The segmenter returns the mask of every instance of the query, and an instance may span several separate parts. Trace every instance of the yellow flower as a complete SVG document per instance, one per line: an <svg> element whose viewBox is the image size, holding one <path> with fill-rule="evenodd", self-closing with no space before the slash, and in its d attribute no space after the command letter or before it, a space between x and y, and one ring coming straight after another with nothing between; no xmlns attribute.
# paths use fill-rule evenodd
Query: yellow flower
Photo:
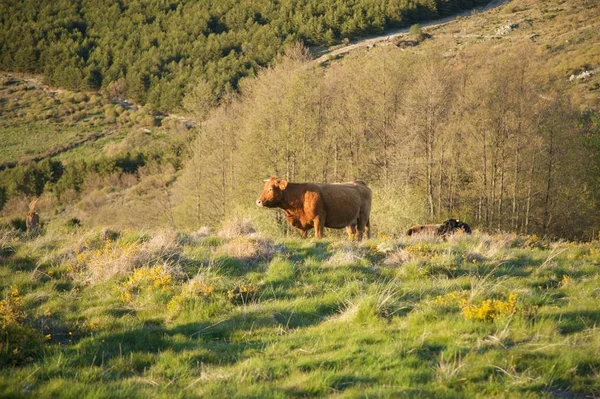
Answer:
<svg viewBox="0 0 600 399"><path fill-rule="evenodd" d="M511 293L507 301L503 301L495 299L489 299L485 300L479 305L468 305L465 300L462 311L465 318L469 319L493 321L496 318L500 316L507 316L513 314L516 306L517 294Z"/></svg>

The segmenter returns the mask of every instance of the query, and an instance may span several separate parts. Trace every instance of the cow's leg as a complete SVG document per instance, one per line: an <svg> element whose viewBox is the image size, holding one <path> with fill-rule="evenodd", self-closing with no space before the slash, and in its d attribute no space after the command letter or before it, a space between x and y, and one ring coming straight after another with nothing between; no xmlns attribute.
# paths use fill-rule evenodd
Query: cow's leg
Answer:
<svg viewBox="0 0 600 399"><path fill-rule="evenodd" d="M359 218L357 222L357 224L356 228L357 232L356 236L358 241L361 241L363 237L363 234L365 230L365 223L364 219Z"/></svg>
<svg viewBox="0 0 600 399"><path fill-rule="evenodd" d="M364 215L361 214L358 219L356 228L357 230L357 237L358 241L361 241L363 237L365 231L367 231L367 234L369 234L367 228L366 227L368 223L368 218ZM368 235L369 239L371 237Z"/></svg>
<svg viewBox="0 0 600 399"><path fill-rule="evenodd" d="M303 239L307 238L308 234L308 230L300 229L299 228L300 235L302 239Z"/></svg>
<svg viewBox="0 0 600 399"><path fill-rule="evenodd" d="M315 239L319 239L323 238L323 233L325 221L325 217L321 216L316 216L313 221L315 230Z"/></svg>
<svg viewBox="0 0 600 399"><path fill-rule="evenodd" d="M355 225L352 224L348 226L347 225L346 229L349 239L352 240L355 236L356 232Z"/></svg>
<svg viewBox="0 0 600 399"><path fill-rule="evenodd" d="M368 240L369 239L371 238L370 233L370 220L367 220L367 221L365 225L365 232Z"/></svg>

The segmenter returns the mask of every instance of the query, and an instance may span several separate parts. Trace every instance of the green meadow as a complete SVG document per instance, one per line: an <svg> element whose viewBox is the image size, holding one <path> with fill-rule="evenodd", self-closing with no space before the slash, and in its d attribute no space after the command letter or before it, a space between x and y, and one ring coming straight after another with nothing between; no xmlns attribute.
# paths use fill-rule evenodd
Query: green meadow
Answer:
<svg viewBox="0 0 600 399"><path fill-rule="evenodd" d="M600 320L600 243L551 242L532 236L474 234L470 236L456 235L445 240L429 237L376 238L358 243L331 236L319 241L268 237L239 221L216 232L204 229L195 232L83 230L77 227L54 228L35 238L6 229L0 235L0 333L0 397L146 398L151 397L474 397L593 397L600 394L600 335L597 325Z"/></svg>

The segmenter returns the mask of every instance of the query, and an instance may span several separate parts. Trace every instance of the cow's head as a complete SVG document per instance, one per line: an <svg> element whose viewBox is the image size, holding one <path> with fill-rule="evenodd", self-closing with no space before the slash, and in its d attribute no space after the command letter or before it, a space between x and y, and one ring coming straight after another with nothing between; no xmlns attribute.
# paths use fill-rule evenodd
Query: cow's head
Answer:
<svg viewBox="0 0 600 399"><path fill-rule="evenodd" d="M460 220L456 219L448 219L442 224L448 228L453 229L459 228Z"/></svg>
<svg viewBox="0 0 600 399"><path fill-rule="evenodd" d="M456 219L447 219L440 227L437 231L441 234L446 234L453 233L459 226L460 221Z"/></svg>
<svg viewBox="0 0 600 399"><path fill-rule="evenodd" d="M271 208L274 207L278 207L282 205L283 196L283 192L286 188L288 183L287 181L278 179L278 178L273 176L269 179L264 181L265 183L263 191L256 203L258 206Z"/></svg>

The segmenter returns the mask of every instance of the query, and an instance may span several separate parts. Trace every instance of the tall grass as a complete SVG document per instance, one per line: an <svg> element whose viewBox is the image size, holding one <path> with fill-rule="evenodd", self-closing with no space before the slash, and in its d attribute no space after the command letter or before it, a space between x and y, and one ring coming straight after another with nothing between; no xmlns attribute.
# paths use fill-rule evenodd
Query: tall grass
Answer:
<svg viewBox="0 0 600 399"><path fill-rule="evenodd" d="M331 238L322 240L272 239L257 228L243 228L244 222L220 234L122 230L109 234L101 230L59 233L25 239L20 233L5 231L0 235L1 257L0 325L5 339L0 347L0 395L11 397L28 396L179 396L251 397L397 396L406 391L417 397L547 397L551 394L595 396L600 390L597 326L600 314L596 299L600 273L596 265L600 258L599 243L538 243L535 237L480 234L450 237L447 241L424 238L375 239L359 243Z"/></svg>

